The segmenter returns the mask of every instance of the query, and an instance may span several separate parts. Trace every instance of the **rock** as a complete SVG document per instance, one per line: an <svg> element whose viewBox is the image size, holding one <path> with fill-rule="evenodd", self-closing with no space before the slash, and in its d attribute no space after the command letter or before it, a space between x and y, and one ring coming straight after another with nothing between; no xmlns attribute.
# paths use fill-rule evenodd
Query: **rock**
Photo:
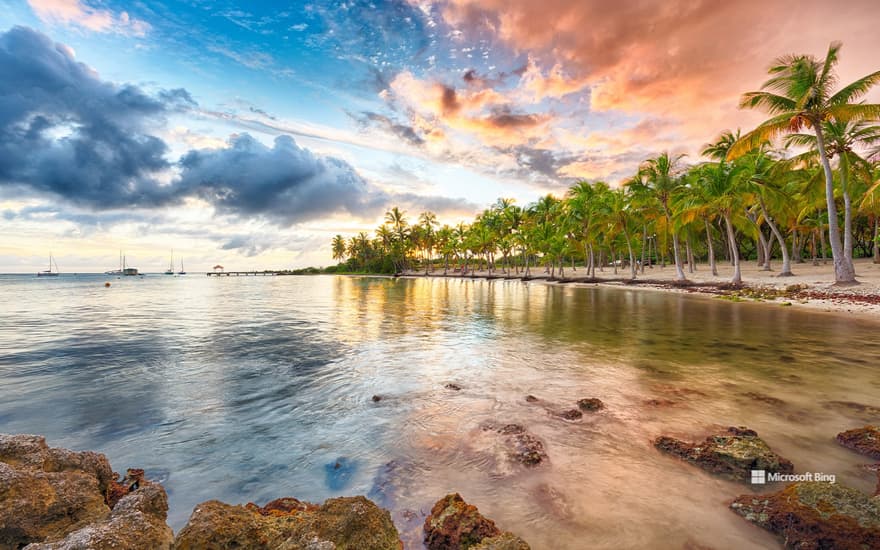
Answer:
<svg viewBox="0 0 880 550"><path fill-rule="evenodd" d="M653 442L655 447L662 451L676 456L724 478L732 480L749 482L751 470L763 470L767 472L792 473L794 468L791 462L772 451L766 443L758 437L756 431L745 428L730 427L723 433L709 436L701 443L691 444L666 436L659 437Z"/></svg>
<svg viewBox="0 0 880 550"><path fill-rule="evenodd" d="M880 429L874 426L870 426L845 431L837 435L836 440L843 446L850 449L875 459L880 459Z"/></svg>
<svg viewBox="0 0 880 550"><path fill-rule="evenodd" d="M378 395L373 395L371 399L372 399L373 402L378 402L382 400L383 398L382 396Z"/></svg>
<svg viewBox="0 0 880 550"><path fill-rule="evenodd" d="M463 388L457 384L453 383L448 383L443 386L447 389L455 391L459 391Z"/></svg>
<svg viewBox="0 0 880 550"><path fill-rule="evenodd" d="M749 399L767 404L773 406L781 406L787 404L783 400L775 397L757 392L745 392L740 394Z"/></svg>
<svg viewBox="0 0 880 550"><path fill-rule="evenodd" d="M596 398L585 398L587 399L582 399L577 402L578 407L583 411L596 411L604 408L604 403L600 399Z"/></svg>
<svg viewBox="0 0 880 550"><path fill-rule="evenodd" d="M533 403L540 401L538 400L540 399L533 395L527 395L525 398L526 402Z"/></svg>
<svg viewBox="0 0 880 550"><path fill-rule="evenodd" d="M492 431L503 436L508 458L512 462L530 467L535 466L546 460L547 456L542 442L535 436L527 432L523 426L518 424L507 424L499 427L493 424L487 424L483 426L483 431Z"/></svg>
<svg viewBox="0 0 880 550"><path fill-rule="evenodd" d="M502 534L494 537L484 539L477 545L473 547L473 550L530 550L530 546L521 538L508 532Z"/></svg>
<svg viewBox="0 0 880 550"><path fill-rule="evenodd" d="M98 548L111 548L121 550L160 549L170 549L173 541L172 529L165 523L168 509L166 492L159 484L146 483L120 499L107 519L93 523L71 533L59 541L33 544L26 546L27 550L76 550Z"/></svg>
<svg viewBox="0 0 880 550"><path fill-rule="evenodd" d="M574 409L568 409L570 410L559 411L552 413L558 417L570 421L578 420L582 418L583 414L580 410Z"/></svg>
<svg viewBox="0 0 880 550"><path fill-rule="evenodd" d="M321 506L289 498L275 500L263 507L254 504L235 506L216 501L209 501L196 506L187 524L178 534L174 542L175 550L193 550L207 548L257 548L293 550L402 550L402 544L389 514L363 496L329 499Z"/></svg>
<svg viewBox="0 0 880 550"><path fill-rule="evenodd" d="M880 548L880 498L871 498L856 490L837 483L813 482L798 482L789 485L780 491L769 495L744 495L737 498L730 506L737 513L746 519L782 537L786 548L809 549L861 549Z"/></svg>
<svg viewBox="0 0 880 550"><path fill-rule="evenodd" d="M325 480L327 487L334 491L338 491L347 487L350 483L353 475L357 470L359 465L357 461L344 457L339 457L335 460L325 465Z"/></svg>
<svg viewBox="0 0 880 550"><path fill-rule="evenodd" d="M425 536L424 540L427 550L465 550L469 549L492 550L529 550L529 546L523 540L509 532L502 532L491 519L485 518L475 506L466 503L459 494L455 493L446 496L435 503L424 525Z"/></svg>
<svg viewBox="0 0 880 550"><path fill-rule="evenodd" d="M172 540L172 531L165 523L167 512L167 498L161 486L145 481L142 470L129 470L129 475L119 483L104 455L92 452L80 452L49 448L43 437L28 435L0 435L0 548L19 548L31 543L31 549L116 548L169 548Z"/></svg>

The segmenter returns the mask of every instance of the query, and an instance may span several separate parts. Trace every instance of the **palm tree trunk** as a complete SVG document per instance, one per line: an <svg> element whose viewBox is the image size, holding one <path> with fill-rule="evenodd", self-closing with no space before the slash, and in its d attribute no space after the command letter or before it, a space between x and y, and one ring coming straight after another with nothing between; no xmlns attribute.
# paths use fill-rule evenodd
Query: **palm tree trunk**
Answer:
<svg viewBox="0 0 880 550"><path fill-rule="evenodd" d="M817 266L819 265L818 257L817 253L816 232L815 230L811 232L811 247L812 265Z"/></svg>
<svg viewBox="0 0 880 550"><path fill-rule="evenodd" d="M710 226L707 218L704 218L704 222L705 226L707 241L708 253L708 261L710 266L711 272L713 276L718 276L717 268L716 264L713 244L710 230Z"/></svg>
<svg viewBox="0 0 880 550"><path fill-rule="evenodd" d="M644 274L646 258L647 238L647 228L646 224L643 224L643 233L641 253L641 257L640 270L641 274Z"/></svg>
<svg viewBox="0 0 880 550"><path fill-rule="evenodd" d="M673 245L673 251L676 274L675 281L685 281L686 277L683 270L680 253L680 247L678 235L671 223L671 217L668 208L665 213L666 214L667 228L672 231Z"/></svg>
<svg viewBox="0 0 880 550"><path fill-rule="evenodd" d="M632 281L636 279L636 269L634 253L631 241L629 235L628 231L624 228L624 233L627 243L629 255L631 276Z"/></svg>
<svg viewBox="0 0 880 550"><path fill-rule="evenodd" d="M833 179L831 167L826 153L824 136L821 127L821 121L812 121L817 140L817 147L825 178L825 189L827 208L829 220L829 240L832 252L836 284L849 284L856 283L854 268L851 260L847 259L843 249L838 222L838 215L834 195Z"/></svg>
<svg viewBox="0 0 880 550"><path fill-rule="evenodd" d="M827 264L826 251L826 244L825 233L824 228L820 228L820 243L821 253L823 264Z"/></svg>
<svg viewBox="0 0 880 550"><path fill-rule="evenodd" d="M873 249L873 264L880 264L880 216L876 215L874 217L874 226Z"/></svg>
<svg viewBox="0 0 880 550"><path fill-rule="evenodd" d="M852 223L852 203L849 191L848 183L849 175L849 165L847 153L840 154L840 164L839 169L841 177L841 181L842 193L844 201L844 256L849 264L852 265L853 240Z"/></svg>
<svg viewBox="0 0 880 550"><path fill-rule="evenodd" d="M734 270L734 274L731 283L737 285L741 284L742 280L741 275L739 256L736 245L733 226L731 222L730 215L725 213L724 215L724 219L727 230L729 246L731 246Z"/></svg>
<svg viewBox="0 0 880 550"><path fill-rule="evenodd" d="M777 240L782 254L782 271L778 276L782 277L793 276L791 269L791 260L783 237L775 222L766 209L764 202L762 197L759 197L759 203L764 217L774 236Z"/></svg>
<svg viewBox="0 0 880 550"><path fill-rule="evenodd" d="M686 260L688 264L688 272L693 275L694 272L694 261L692 249L690 241L690 235L688 232L685 236L686 256Z"/></svg>

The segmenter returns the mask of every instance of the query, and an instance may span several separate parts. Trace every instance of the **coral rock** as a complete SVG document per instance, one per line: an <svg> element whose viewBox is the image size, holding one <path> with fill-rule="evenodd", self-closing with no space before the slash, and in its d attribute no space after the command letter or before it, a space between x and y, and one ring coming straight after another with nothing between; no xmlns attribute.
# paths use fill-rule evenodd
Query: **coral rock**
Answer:
<svg viewBox="0 0 880 550"><path fill-rule="evenodd" d="M758 437L756 431L745 428L730 427L723 433L709 436L702 443L689 443L665 436L658 437L653 443L660 450L688 461L710 472L730 480L749 481L751 470L764 470L768 472L793 473L793 466L791 462L772 451L766 443Z"/></svg>
<svg viewBox="0 0 880 550"><path fill-rule="evenodd" d="M278 499L262 507L252 504L245 506L235 506L216 501L210 501L197 505L186 526L178 534L174 542L174 549L181 550L212 548L260 548L294 550L399 550L403 547L389 514L363 496L329 499L321 506L290 498Z"/></svg>
<svg viewBox="0 0 880 550"><path fill-rule="evenodd" d="M880 459L880 429L874 426L864 426L866 427L849 430L841 433L837 435L837 441L845 447L875 459Z"/></svg>
<svg viewBox="0 0 880 550"><path fill-rule="evenodd" d="M596 411L604 408L604 403L600 399L596 398L585 398L587 399L582 399L577 402L579 408L583 411Z"/></svg>
<svg viewBox="0 0 880 550"><path fill-rule="evenodd" d="M43 437L29 435L0 435L0 548L19 548L28 544L30 549L117 548L122 550L138 548L169 548L172 540L172 531L165 523L167 512L167 499L162 486L151 484L144 479L142 470L132 470L122 483L118 482L105 456L95 452L80 452L49 448Z"/></svg>
<svg viewBox="0 0 880 550"><path fill-rule="evenodd" d="M492 520L484 517L475 506L466 503L459 494L455 492L436 502L424 524L425 537L424 542L428 550L465 550L470 549L493 550L528 550L529 546L515 535L501 531Z"/></svg>
<svg viewBox="0 0 880 550"><path fill-rule="evenodd" d="M809 549L867 549L880 548L880 498L870 498L857 490L835 483L813 482L797 482L789 485L780 491L769 495L742 495L730 505L733 510L746 519L780 536L783 540L786 548Z"/></svg>

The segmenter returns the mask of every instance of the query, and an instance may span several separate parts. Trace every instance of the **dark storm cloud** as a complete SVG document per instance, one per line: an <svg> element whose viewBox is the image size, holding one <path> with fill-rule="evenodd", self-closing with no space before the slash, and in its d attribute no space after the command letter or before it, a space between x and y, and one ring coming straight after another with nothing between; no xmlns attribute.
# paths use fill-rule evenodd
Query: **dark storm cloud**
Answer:
<svg viewBox="0 0 880 550"><path fill-rule="evenodd" d="M59 195L75 203L106 207L129 206L156 206L170 201L169 189L155 183L153 175L168 168L167 145L145 129L145 123L193 101L183 89L163 92L157 97L151 97L135 86L116 86L103 82L84 64L76 62L68 49L51 41L48 37L28 28L15 27L0 36L0 184L21 184L38 191Z"/></svg>
<svg viewBox="0 0 880 550"><path fill-rule="evenodd" d="M269 148L247 134L233 137L228 148L191 151L180 160L181 176L176 185L180 194L197 196L214 205L220 212L245 216L262 215L280 224L287 225L339 211L346 211L353 215L366 216L379 212L387 198L384 194L372 191L367 184L347 162L330 157L319 157L301 147L289 136L276 137L273 147Z"/></svg>
<svg viewBox="0 0 880 550"><path fill-rule="evenodd" d="M191 196L203 198L225 214L265 217L285 225L339 211L368 216L378 211L387 196L370 188L348 163L331 157L319 157L298 146L290 136L279 136L270 149L245 133L233 138L228 149L191 150L179 160L180 177L171 182L160 182L157 177L173 168L166 156L169 149L164 141L150 133L150 128L163 126L166 115L196 107L196 103L185 89L163 90L152 97L134 85L118 86L102 81L90 68L74 59L70 50L31 28L16 27L0 35L0 186L59 196L71 204L98 210L174 205ZM419 137L392 123L391 130L416 143Z"/></svg>

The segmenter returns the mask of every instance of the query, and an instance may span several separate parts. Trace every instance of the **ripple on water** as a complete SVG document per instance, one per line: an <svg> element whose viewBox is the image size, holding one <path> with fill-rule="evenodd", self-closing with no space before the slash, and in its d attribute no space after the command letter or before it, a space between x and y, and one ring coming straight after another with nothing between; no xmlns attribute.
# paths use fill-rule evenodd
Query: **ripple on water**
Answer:
<svg viewBox="0 0 880 550"><path fill-rule="evenodd" d="M622 289L570 288L503 282L316 277L214 279L205 277L120 280L104 290L102 277L64 278L47 284L34 278L0 277L0 291L6 300L0 322L0 420L7 431L46 434L53 445L106 452L117 470L142 466L169 489L170 523L179 530L195 504L213 498L236 503L292 496L317 502L338 494L367 494L389 508L408 542L418 544L420 526L434 501L456 490L502 527L523 535L537 549L593 548L710 546L714 548L778 548L777 540L728 512L725 502L748 490L656 453L649 441L664 432L696 440L713 426L748 425L800 470L838 473L838 480L870 492L874 475L857 467L861 458L833 443L833 435L860 423L880 421L874 365L876 324L841 316L816 316L795 310ZM504 438L482 429L486 422L520 424L544 444L548 459L532 469L511 462ZM570 423L552 415L592 396L607 406Z"/></svg>

